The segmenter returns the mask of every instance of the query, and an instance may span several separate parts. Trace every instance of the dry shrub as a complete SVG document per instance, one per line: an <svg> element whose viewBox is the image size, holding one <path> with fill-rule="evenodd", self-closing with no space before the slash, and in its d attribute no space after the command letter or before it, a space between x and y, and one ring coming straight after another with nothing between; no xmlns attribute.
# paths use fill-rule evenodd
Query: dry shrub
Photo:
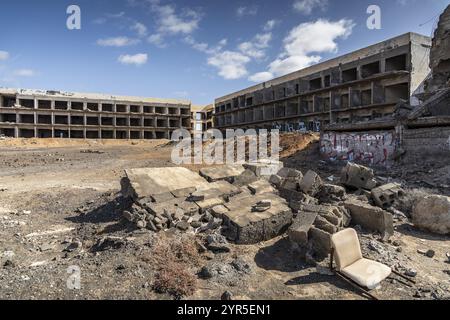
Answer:
<svg viewBox="0 0 450 320"><path fill-rule="evenodd" d="M157 240L152 251L152 259L156 270L155 279L153 285L154 290L161 293L169 293L178 299L184 296L192 295L196 290L197 281L192 269L200 263L200 256L197 249L195 237L184 236L180 238L172 238L162 237Z"/></svg>

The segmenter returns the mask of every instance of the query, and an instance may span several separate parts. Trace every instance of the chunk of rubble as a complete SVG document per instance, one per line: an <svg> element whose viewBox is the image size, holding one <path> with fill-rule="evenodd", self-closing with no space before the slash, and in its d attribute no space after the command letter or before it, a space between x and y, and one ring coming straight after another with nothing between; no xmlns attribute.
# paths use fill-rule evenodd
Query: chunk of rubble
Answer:
<svg viewBox="0 0 450 320"><path fill-rule="evenodd" d="M302 245L306 245L309 239L308 236L309 231L312 227L315 221L318 214L317 212L300 212L294 220L288 231L288 235L290 240L295 243Z"/></svg>
<svg viewBox="0 0 450 320"><path fill-rule="evenodd" d="M355 199L349 199L344 202L345 209L348 209L351 215L353 223L362 227L370 231L374 231L379 232L383 235L383 238L388 239L394 234L393 221L393 216L388 212L378 207L373 206L368 203Z"/></svg>
<svg viewBox="0 0 450 320"><path fill-rule="evenodd" d="M343 187L331 184L323 184L320 188L318 193L316 196L320 201L322 203L330 203L337 202L345 200L347 196L345 188Z"/></svg>
<svg viewBox="0 0 450 320"><path fill-rule="evenodd" d="M300 189L305 193L311 196L316 196L319 191L322 185L323 185L323 181L322 180L318 174L311 170L309 170L306 174L301 181L299 185Z"/></svg>
<svg viewBox="0 0 450 320"><path fill-rule="evenodd" d="M258 180L259 179L256 175L252 170L246 169L242 174L234 178L233 185L240 187L242 187L254 182Z"/></svg>
<svg viewBox="0 0 450 320"><path fill-rule="evenodd" d="M412 215L412 221L415 226L421 229L435 233L445 235L450 234L450 197L435 195L431 195L423 198L418 201L413 208Z"/></svg>
<svg viewBox="0 0 450 320"><path fill-rule="evenodd" d="M255 182L248 185L249 190L253 193L251 194L259 194L275 192L275 190L269 182L265 180L259 180Z"/></svg>
<svg viewBox="0 0 450 320"><path fill-rule="evenodd" d="M273 160L267 159L262 159L256 163L243 164L245 168L252 171L258 177L265 177L269 178L271 175L276 174L279 170L283 168L284 164L280 161Z"/></svg>
<svg viewBox="0 0 450 320"><path fill-rule="evenodd" d="M212 207L210 211L213 216L217 218L223 218L223 215L229 211L227 207L223 205L219 205Z"/></svg>
<svg viewBox="0 0 450 320"><path fill-rule="evenodd" d="M196 188L207 185L207 181L195 173L185 168L179 167L167 167L165 168L149 168L131 169L125 170L126 177L122 181L122 194L126 197L131 197L136 200L174 191L182 189L195 187Z"/></svg>
<svg viewBox="0 0 450 320"><path fill-rule="evenodd" d="M226 180L232 183L234 178L240 176L246 169L241 165L224 165L224 166L206 168L200 169L200 175L206 179L210 182L214 182L222 180Z"/></svg>
<svg viewBox="0 0 450 320"><path fill-rule="evenodd" d="M224 226L227 227L226 232L227 238L239 244L254 244L263 241L269 240L283 233L291 223L293 215L291 210L288 206L286 201L280 197L272 193L266 193L247 197L231 198L227 206L230 211L224 214ZM271 208L264 212L253 212L252 208L255 203L264 200L270 200L272 204Z"/></svg>
<svg viewBox="0 0 450 320"><path fill-rule="evenodd" d="M341 173L341 183L347 186L356 188L361 189L371 190L375 188L377 184L376 180L374 178L374 173L372 169L359 165L349 162L346 167L344 167Z"/></svg>
<svg viewBox="0 0 450 320"><path fill-rule="evenodd" d="M371 194L375 204L381 208L386 209L392 206L398 200L405 196L405 191L402 189L400 184L396 183L390 183L376 188L371 191Z"/></svg>
<svg viewBox="0 0 450 320"><path fill-rule="evenodd" d="M260 201L253 206L252 209L255 212L264 212L270 209L272 205L272 201L270 200L265 199L265 200Z"/></svg>

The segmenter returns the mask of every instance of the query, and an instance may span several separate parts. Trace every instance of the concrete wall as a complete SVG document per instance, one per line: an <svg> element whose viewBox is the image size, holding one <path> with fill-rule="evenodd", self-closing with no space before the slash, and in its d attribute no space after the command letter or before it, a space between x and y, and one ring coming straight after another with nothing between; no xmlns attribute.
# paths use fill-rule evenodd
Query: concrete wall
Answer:
<svg viewBox="0 0 450 320"><path fill-rule="evenodd" d="M406 156L408 161L422 161L429 158L444 157L448 157L450 164L450 126L445 127L421 128L412 129L408 129L403 132L402 139L402 147L407 151Z"/></svg>
<svg viewBox="0 0 450 320"><path fill-rule="evenodd" d="M397 135L394 129L390 131L383 131L361 132L350 133L334 132L326 132L322 134L320 145L321 152L323 156L331 160L344 160L372 165L388 166L392 164L392 157L397 149Z"/></svg>

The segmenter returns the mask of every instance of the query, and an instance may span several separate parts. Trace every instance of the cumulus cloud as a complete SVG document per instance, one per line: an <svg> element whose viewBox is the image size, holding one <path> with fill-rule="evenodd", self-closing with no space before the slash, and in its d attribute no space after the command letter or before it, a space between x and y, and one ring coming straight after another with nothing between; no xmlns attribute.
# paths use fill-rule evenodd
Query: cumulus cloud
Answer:
<svg viewBox="0 0 450 320"><path fill-rule="evenodd" d="M264 31L268 32L273 30L275 26L280 22L274 19L271 20L267 21L263 28L264 30Z"/></svg>
<svg viewBox="0 0 450 320"><path fill-rule="evenodd" d="M292 29L283 41L284 48L282 53L273 61L268 65L268 71L255 74L248 79L256 82L259 80L266 81L271 78L284 75L304 68L321 61L321 53L332 53L337 52L338 48L337 39L346 39L352 32L354 25L352 20L343 19L338 21L331 21L320 19L314 22L303 23Z"/></svg>
<svg viewBox="0 0 450 320"><path fill-rule="evenodd" d="M242 78L248 74L248 72L246 68L246 64L250 62L250 58L239 52L229 51L224 51L216 54L208 58L208 64L215 67L219 70L219 75L225 79L230 80Z"/></svg>
<svg viewBox="0 0 450 320"><path fill-rule="evenodd" d="M97 40L97 45L101 46L110 47L122 47L134 45L138 44L141 41L138 39L133 39L126 37L115 37L111 38L101 39Z"/></svg>
<svg viewBox="0 0 450 320"><path fill-rule="evenodd" d="M238 49L244 54L250 57L257 59L261 59L265 57L265 49L269 46L269 42L270 42L272 38L272 34L270 33L266 33L264 34L258 34L250 41L239 44Z"/></svg>
<svg viewBox="0 0 450 320"><path fill-rule="evenodd" d="M324 10L328 5L328 0L295 0L293 4L294 11L295 10L306 15L310 15L313 11L314 9L318 8L322 10Z"/></svg>
<svg viewBox="0 0 450 320"><path fill-rule="evenodd" d="M163 36L160 34L152 34L147 38L147 42L157 47L162 48L166 47Z"/></svg>
<svg viewBox="0 0 450 320"><path fill-rule="evenodd" d="M18 69L20 70L16 70L13 72L14 76L23 77L32 77L36 75L36 72L34 70L28 69Z"/></svg>
<svg viewBox="0 0 450 320"><path fill-rule="evenodd" d="M143 24L139 22L135 22L131 27L131 30L137 31L135 32L141 37L145 37L147 34L147 27Z"/></svg>
<svg viewBox="0 0 450 320"><path fill-rule="evenodd" d="M0 49L0 61L3 61L9 59L9 52L5 51L1 51Z"/></svg>
<svg viewBox="0 0 450 320"><path fill-rule="evenodd" d="M130 65L134 65L139 66L145 64L148 60L148 55L143 53L138 53L140 54L130 55L128 54L119 56L118 60L121 64Z"/></svg>

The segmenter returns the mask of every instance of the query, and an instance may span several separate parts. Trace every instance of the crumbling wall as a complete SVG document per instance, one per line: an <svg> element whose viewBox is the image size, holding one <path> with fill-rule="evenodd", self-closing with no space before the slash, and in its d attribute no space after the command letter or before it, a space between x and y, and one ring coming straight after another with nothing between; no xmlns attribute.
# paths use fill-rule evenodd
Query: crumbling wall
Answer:
<svg viewBox="0 0 450 320"><path fill-rule="evenodd" d="M331 160L347 160L353 162L359 162L374 165L388 166L391 162L391 160L397 149L397 136L394 130L389 131L381 131L360 133L358 132L347 133L335 132L324 132L321 137L320 147L322 155Z"/></svg>
<svg viewBox="0 0 450 320"><path fill-rule="evenodd" d="M404 161L410 162L419 160L423 161L428 158L434 159L441 156L448 157L450 160L450 127L434 127L430 128L417 128L404 130L402 137L402 148L406 151Z"/></svg>

